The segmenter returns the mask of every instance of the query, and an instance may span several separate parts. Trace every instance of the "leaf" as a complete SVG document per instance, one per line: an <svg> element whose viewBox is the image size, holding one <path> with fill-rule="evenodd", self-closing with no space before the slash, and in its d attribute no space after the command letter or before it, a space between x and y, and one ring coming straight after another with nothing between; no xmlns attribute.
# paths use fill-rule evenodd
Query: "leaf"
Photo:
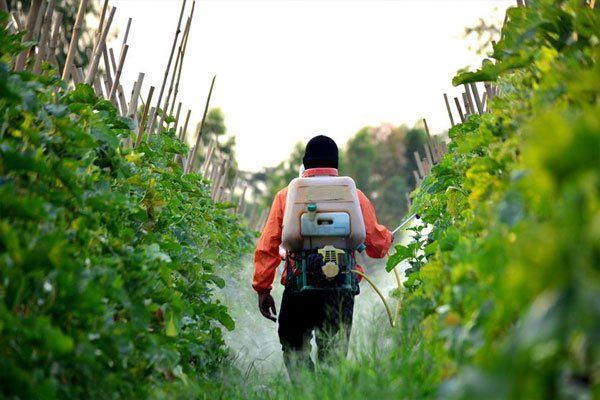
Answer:
<svg viewBox="0 0 600 400"><path fill-rule="evenodd" d="M174 320L172 311L171 313L170 311L166 327L165 328L165 334L170 337L174 337L177 335L177 331Z"/></svg>
<svg viewBox="0 0 600 400"><path fill-rule="evenodd" d="M398 264L407 259L413 256L413 250L406 246L401 245L397 245L395 248L395 253L391 255L388 259L386 263L386 270L389 272L393 270Z"/></svg>
<svg viewBox="0 0 600 400"><path fill-rule="evenodd" d="M75 90L69 93L69 100L74 103L94 104L96 100L96 96L92 87L86 84L79 83L76 86Z"/></svg>

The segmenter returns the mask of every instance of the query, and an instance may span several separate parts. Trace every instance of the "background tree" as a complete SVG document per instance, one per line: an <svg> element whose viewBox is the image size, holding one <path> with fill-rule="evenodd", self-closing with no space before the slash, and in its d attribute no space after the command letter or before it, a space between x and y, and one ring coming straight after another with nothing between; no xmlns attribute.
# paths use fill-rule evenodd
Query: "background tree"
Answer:
<svg viewBox="0 0 600 400"><path fill-rule="evenodd" d="M416 183L413 176L412 171L417 168L413 153L417 151L423 155L423 147L426 142L426 132L419 128L409 128L404 125L396 127L390 124L384 124L378 127L366 127L362 129L352 138L348 141L345 151L345 161L341 168L340 173L354 178L358 187L370 198L377 212L380 222L390 227L399 222L406 212L408 208L405 194L413 190Z"/></svg>

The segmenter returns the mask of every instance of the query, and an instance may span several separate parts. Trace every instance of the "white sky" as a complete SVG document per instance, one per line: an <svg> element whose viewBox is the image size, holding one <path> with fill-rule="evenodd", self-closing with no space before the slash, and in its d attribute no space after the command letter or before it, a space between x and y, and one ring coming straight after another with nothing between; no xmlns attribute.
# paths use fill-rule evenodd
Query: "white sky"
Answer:
<svg viewBox="0 0 600 400"><path fill-rule="evenodd" d="M515 5L516 1L496 0L344 1L340 0L274 1L210 1L198 0L184 66L179 100L183 101L183 110L192 109L191 126L195 126L201 117L212 74L217 75L211 106L223 108L229 133L237 137L237 157L241 169L255 170L276 164L287 157L296 142L305 141L322 132L335 139L340 147L363 126L386 122L413 124L425 116L433 133L447 130L449 122L442 95L445 91L456 95L459 91L451 86L451 79L459 68L480 63L480 59L463 38L464 27L476 24L479 18L502 22L505 7ZM150 84L156 86L156 100L168 58L181 5L181 0L111 0L117 9L113 26L124 32L128 16L133 18L129 39L129 49L122 77L127 94L140 71L145 73L144 96ZM120 49L120 37L112 45Z"/></svg>

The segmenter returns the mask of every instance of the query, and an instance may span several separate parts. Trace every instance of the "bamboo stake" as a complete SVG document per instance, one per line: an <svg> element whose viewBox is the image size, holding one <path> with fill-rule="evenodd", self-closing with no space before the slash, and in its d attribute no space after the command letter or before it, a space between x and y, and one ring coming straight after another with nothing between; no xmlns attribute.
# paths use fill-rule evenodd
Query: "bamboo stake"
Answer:
<svg viewBox="0 0 600 400"><path fill-rule="evenodd" d="M87 8L88 0L80 0L79 8L72 34L70 43L65 62L62 78L65 81L67 81L69 77L69 69L73 62L73 60L77 51L77 47L82 24L84 19Z"/></svg>
<svg viewBox="0 0 600 400"><path fill-rule="evenodd" d="M105 96L103 92L102 87L100 80L100 77L97 75L94 80L93 86L97 96L104 98L105 98Z"/></svg>
<svg viewBox="0 0 600 400"><path fill-rule="evenodd" d="M454 97L455 104L457 108L459 115L460 118L462 123L466 122L465 121L465 117L463 113L461 108L459 99L456 97Z"/></svg>
<svg viewBox="0 0 600 400"><path fill-rule="evenodd" d="M142 138L143 133L145 129L145 124L146 122L150 104L154 91L154 86L150 86L149 92L147 98L144 109L142 114L142 118L140 124L138 128L138 134L136 139L135 146L136 148L141 144Z"/></svg>
<svg viewBox="0 0 600 400"><path fill-rule="evenodd" d="M243 213L245 204L245 198L248 187L247 185L244 185L242 192L239 199L238 205L236 209L236 214L240 215Z"/></svg>
<svg viewBox="0 0 600 400"><path fill-rule="evenodd" d="M215 82L216 76L213 76L206 103L202 119L200 124L198 130L196 138L196 143L191 155L192 162L196 155L197 150L200 144L201 139L202 135L202 129L204 125L210 102L211 97ZM188 159L188 164L186 167L185 173L189 173L191 166Z"/></svg>
<svg viewBox="0 0 600 400"><path fill-rule="evenodd" d="M117 67L117 65L112 47L109 50L109 56L113 71L115 71L115 75L116 75ZM119 84L117 88L118 92L119 99L122 105L126 103L125 98L123 91L122 86ZM124 110L127 106L123 106ZM153 109L151 107L151 113ZM112 90L112 86L111 84L111 88ZM114 103L116 104L116 100Z"/></svg>
<svg viewBox="0 0 600 400"><path fill-rule="evenodd" d="M469 104L470 112L471 114L475 114L476 112L475 104L473 100L473 98L470 87L468 84L464 84L463 86L464 86L467 98Z"/></svg>
<svg viewBox="0 0 600 400"><path fill-rule="evenodd" d="M222 197L227 180L229 176L229 171L231 167L231 159L228 159L224 166L222 173L218 180L218 182L213 198L216 202L220 202L222 201Z"/></svg>
<svg viewBox="0 0 600 400"><path fill-rule="evenodd" d="M184 57L185 57L187 45L189 37L189 33L191 28L191 22L193 17L193 13L195 5L195 0L192 6L192 11L189 17L188 16L189 21L189 25L188 30L185 36L185 40L183 45L181 58L177 72L177 76L174 91L173 99L171 107L171 111L172 113L172 108L176 101L178 95L180 79L181 77Z"/></svg>
<svg viewBox="0 0 600 400"><path fill-rule="evenodd" d="M77 67L76 70L77 70L78 78L82 83L84 80L84 75L83 68L81 67Z"/></svg>
<svg viewBox="0 0 600 400"><path fill-rule="evenodd" d="M104 78L105 84L108 88L107 92L109 92L113 82L112 76L111 67L106 47L102 48L102 53L105 70Z"/></svg>
<svg viewBox="0 0 600 400"><path fill-rule="evenodd" d="M16 27L18 31L22 31L25 29L18 13L16 12L18 11L11 11L10 14L12 18L13 22Z"/></svg>
<svg viewBox="0 0 600 400"><path fill-rule="evenodd" d="M184 11L185 9L186 0L183 0L179 18L176 31L167 65L164 75L156 106L155 112L152 115L152 116L149 128L152 129L155 122L157 113L161 104L162 99L166 83L171 66L173 56L176 46L178 37L181 31L180 29Z"/></svg>
<svg viewBox="0 0 600 400"><path fill-rule="evenodd" d="M126 57L129 46L128 45L124 45L119 59L119 64L117 69L116 72L113 84L109 94L109 100L112 101L114 97L118 87L121 74L122 74L122 70Z"/></svg>
<svg viewBox="0 0 600 400"><path fill-rule="evenodd" d="M188 109L185 121L183 126L182 133L180 139L181 141L185 143L186 141L187 130L188 124L190 117L191 113L191 109Z"/></svg>
<svg viewBox="0 0 600 400"><path fill-rule="evenodd" d="M470 85L471 91L475 100L478 112L480 115L484 112L482 103L477 87L475 83L471 83Z"/></svg>
<svg viewBox="0 0 600 400"><path fill-rule="evenodd" d="M237 188L239 177L239 171L236 171L234 177L233 182L228 194L228 202L232 202L235 190L236 186Z"/></svg>
<svg viewBox="0 0 600 400"><path fill-rule="evenodd" d="M181 76L184 58L185 57L188 40L194 13L195 9L195 0L193 0L191 11L187 21L186 22L186 26L184 32L184 36L182 40L183 46L184 47L180 46L178 54L181 54L178 68L176 63L174 70L173 78L177 73L177 76L174 94L169 113L171 114L172 110L177 98L179 83ZM171 82L169 93L173 88L173 82Z"/></svg>
<svg viewBox="0 0 600 400"><path fill-rule="evenodd" d="M205 165L202 170L202 175L205 177L210 177L210 176L209 172L211 164L215 161L212 160L216 157L216 153L217 149L214 145L208 150L210 150L207 155L207 159Z"/></svg>
<svg viewBox="0 0 600 400"><path fill-rule="evenodd" d="M54 64L57 71L59 67L56 57L56 49L59 41L60 29L62 24L63 14L57 11L55 14L56 17L54 22L54 26L50 42L49 49L49 60Z"/></svg>
<svg viewBox="0 0 600 400"><path fill-rule="evenodd" d="M74 85L81 83L81 79L80 81L79 76L77 69L77 67L73 64L71 64L70 72Z"/></svg>
<svg viewBox="0 0 600 400"><path fill-rule="evenodd" d="M177 71L180 62L182 48L185 41L189 29L190 19L188 18L185 25L184 34L180 43L176 58L175 63L173 70L173 74L171 74L171 79L167 93L167 96L164 103L163 107L163 111L159 124L159 133L163 131L164 126L163 125L165 119L169 108L170 100ZM172 116L172 106L171 110L168 114Z"/></svg>
<svg viewBox="0 0 600 400"><path fill-rule="evenodd" d="M486 112L488 107L487 106L487 94L488 93L484 92L482 98L482 104L483 112Z"/></svg>
<svg viewBox="0 0 600 400"><path fill-rule="evenodd" d="M85 79L85 84L91 84L97 72L98 67L101 54L102 48L106 46L106 39L110 30L114 15L116 11L116 7L112 7L105 27L101 35L95 51L94 51L92 60L91 60L87 75Z"/></svg>
<svg viewBox="0 0 600 400"><path fill-rule="evenodd" d="M222 174L222 172L225 167L225 160L223 160L220 164L216 165L216 166L213 170L213 174L211 174L211 179L210 179L212 183L211 188L211 198L215 199L214 198L214 194L216 191L219 179ZM188 158L188 164L190 160Z"/></svg>
<svg viewBox="0 0 600 400"><path fill-rule="evenodd" d="M445 93L443 94L445 103L449 117L451 124L451 126L455 126L455 123L452 115L451 108L449 103L447 94Z"/></svg>
<svg viewBox="0 0 600 400"><path fill-rule="evenodd" d="M23 42L28 42L32 40L34 32L34 28L37 21L38 14L42 5L42 0L33 0L31 3L26 24L26 31L23 37ZM19 71L23 70L26 62L27 56L27 52L23 50L17 57L14 66L14 71Z"/></svg>
<svg viewBox="0 0 600 400"><path fill-rule="evenodd" d="M431 168L434 164L434 159L432 155L432 153L428 144L424 144L424 150L426 155L426 159L429 165L429 171L428 171L429 173Z"/></svg>
<svg viewBox="0 0 600 400"><path fill-rule="evenodd" d="M407 207L407 209L411 209L410 208L412 204L410 197L408 192L403 193L405 194L406 201Z"/></svg>
<svg viewBox="0 0 600 400"><path fill-rule="evenodd" d="M205 177L207 173L215 151L215 144L213 140L209 145L206 157L204 161L204 163L201 170L201 174Z"/></svg>
<svg viewBox="0 0 600 400"><path fill-rule="evenodd" d="M123 39L122 46L126 45L132 21L132 17L128 18L128 21Z"/></svg>
<svg viewBox="0 0 600 400"><path fill-rule="evenodd" d="M421 160L421 158L418 152L416 150L414 153L414 157L417 165L418 171L420 175L420 177L424 178L425 177L425 173Z"/></svg>
<svg viewBox="0 0 600 400"><path fill-rule="evenodd" d="M35 62L33 70L34 73L39 74L41 71L41 63L46 60L50 39L51 41L52 19L53 15L55 6L55 0L49 0L49 1L41 30L38 52Z"/></svg>
<svg viewBox="0 0 600 400"><path fill-rule="evenodd" d="M177 129L180 115L182 103L180 102L179 102L176 113L175 118L174 125L174 129L173 127L174 132L177 132Z"/></svg>
<svg viewBox="0 0 600 400"><path fill-rule="evenodd" d="M38 10L37 16L33 30L32 40L38 40L39 42L39 35L47 8L47 4L45 0L42 0L39 11ZM31 48L30 52L34 50Z"/></svg>
<svg viewBox="0 0 600 400"><path fill-rule="evenodd" d="M463 103L465 107L465 117L469 117L468 116L473 114L472 110L469 103L467 94L466 93L462 93L463 101Z"/></svg>
<svg viewBox="0 0 600 400"><path fill-rule="evenodd" d="M422 179L421 178L416 170L413 170L413 175L415 179L415 184L417 188L420 184Z"/></svg>
<svg viewBox="0 0 600 400"><path fill-rule="evenodd" d="M137 80L134 86L132 93L131 99L128 110L128 116L133 119L136 115L137 109L137 100L139 96L145 75L145 74L140 72Z"/></svg>
<svg viewBox="0 0 600 400"><path fill-rule="evenodd" d="M99 42L99 39L103 30L103 29L106 13L108 6L108 0L104 0L103 6L100 17L98 29L97 29L95 37L96 42L96 46L94 46L94 51Z"/></svg>
<svg viewBox="0 0 600 400"><path fill-rule="evenodd" d="M427 139L426 147L429 152L430 158L431 158L431 154L434 152L433 145L433 140L429 130L427 122L425 118L423 118L423 122L424 126L427 136L428 140ZM434 165L433 162L434 161L438 162L434 159L431 159L431 163L432 167Z"/></svg>

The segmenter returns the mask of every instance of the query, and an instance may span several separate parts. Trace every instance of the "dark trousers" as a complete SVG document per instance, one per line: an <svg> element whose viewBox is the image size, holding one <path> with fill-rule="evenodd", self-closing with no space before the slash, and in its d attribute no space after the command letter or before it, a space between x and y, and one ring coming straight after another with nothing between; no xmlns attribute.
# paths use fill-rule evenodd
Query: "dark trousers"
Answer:
<svg viewBox="0 0 600 400"><path fill-rule="evenodd" d="M348 342L352 325L354 302L354 295L346 292L313 292L301 293L285 288L280 308L278 333L282 347L285 365L293 382L296 367L307 367L314 370L314 364L310 357L310 341L314 330L319 362L323 363L335 353L345 356L348 350Z"/></svg>

